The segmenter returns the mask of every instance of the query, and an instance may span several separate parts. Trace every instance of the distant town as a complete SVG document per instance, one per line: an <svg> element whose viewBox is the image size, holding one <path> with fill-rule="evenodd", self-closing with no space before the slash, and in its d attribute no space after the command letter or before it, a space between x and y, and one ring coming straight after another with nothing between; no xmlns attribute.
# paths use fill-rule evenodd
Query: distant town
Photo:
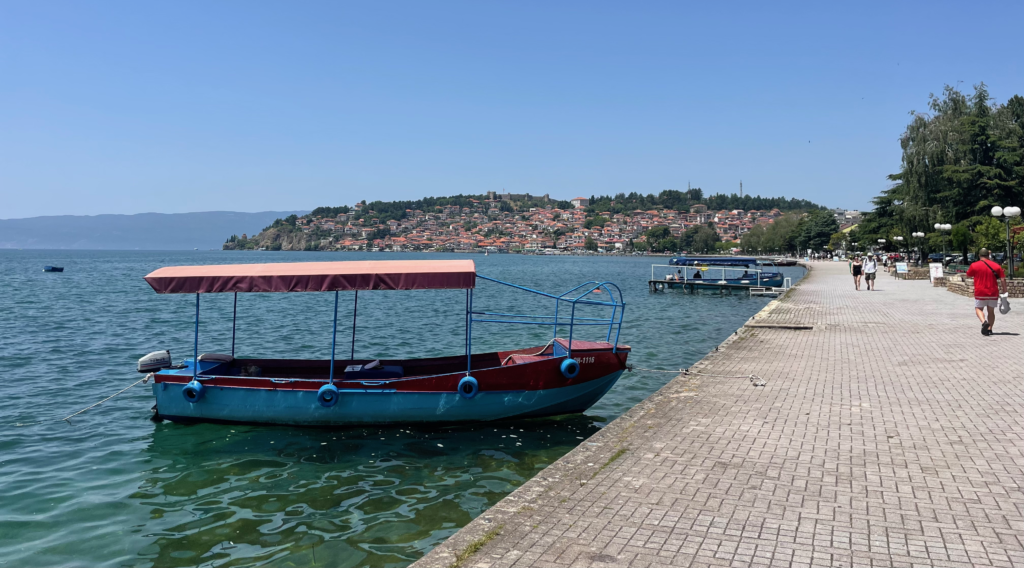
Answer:
<svg viewBox="0 0 1024 568"><path fill-rule="evenodd" d="M684 192L666 191L657 196L624 195L596 198L576 197L566 201L553 200L550 196L491 192L485 195L430 198L414 202L360 202L351 206L322 207L302 216L294 215L278 220L257 235L232 235L222 247L228 250L346 250L527 252L554 251L570 253L647 250L652 229L664 227L672 238L681 239L688 233L705 232L717 250L738 246L743 235L758 225L766 227L795 208L821 210L819 206L800 200L715 195L701 203L691 202L703 197L700 190ZM710 209L708 205L730 199L781 204L769 209ZM844 229L859 221L858 211L832 210L840 226ZM653 205L646 208L629 208L635 204Z"/></svg>

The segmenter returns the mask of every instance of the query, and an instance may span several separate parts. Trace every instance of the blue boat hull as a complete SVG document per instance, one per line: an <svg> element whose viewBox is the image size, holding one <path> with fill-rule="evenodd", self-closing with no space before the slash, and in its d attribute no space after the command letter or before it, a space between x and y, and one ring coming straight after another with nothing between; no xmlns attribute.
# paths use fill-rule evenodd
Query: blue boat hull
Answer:
<svg viewBox="0 0 1024 568"><path fill-rule="evenodd" d="M780 274L764 277L759 280L755 278L735 279L694 279L675 281L658 281L669 288L699 289L716 290L724 288L780 287L784 286L784 277Z"/></svg>
<svg viewBox="0 0 1024 568"><path fill-rule="evenodd" d="M687 282L699 285L706 285L725 284L737 286L760 287L779 287L783 286L783 278L781 274L776 276L774 275L759 279L755 278L731 279L715 279L701 280L692 279Z"/></svg>
<svg viewBox="0 0 1024 568"><path fill-rule="evenodd" d="M182 395L182 385L172 383L155 383L153 387L158 417L177 422L253 423L304 426L353 426L387 424L433 423L438 424L491 421L549 416L583 412L595 403L616 383L623 371L619 370L606 376L580 384L550 389L522 391L481 391L472 398L464 398L457 392L403 392L392 390L342 389L336 406L326 408L317 403L317 391L303 390L279 390L237 387L207 386L202 400L190 404Z"/></svg>

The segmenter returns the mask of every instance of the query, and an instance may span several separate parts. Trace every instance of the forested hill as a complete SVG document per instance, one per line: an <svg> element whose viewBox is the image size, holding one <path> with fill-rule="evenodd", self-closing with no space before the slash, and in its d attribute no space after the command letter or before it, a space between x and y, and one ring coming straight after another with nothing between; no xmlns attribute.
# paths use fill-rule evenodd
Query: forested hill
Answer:
<svg viewBox="0 0 1024 568"><path fill-rule="evenodd" d="M757 219L773 220L782 213L824 210L819 206L807 200L716 194L706 198L700 188L685 191L665 190L656 195L635 193L596 197L590 207L578 209L569 201L528 194L461 195L402 201L362 201L355 205L318 207L305 216L294 215L277 219L257 235L247 237L233 233L222 246L228 250L351 250L376 249L405 250L462 250L485 247L501 250L523 250L541 248L571 249L589 244L591 250L612 247L620 250L627 241L630 247L653 222L687 226L709 222L701 216L709 210L723 223L720 237L733 241ZM639 216L633 214L638 209L645 213ZM608 211L616 220L603 216ZM691 211L699 203L701 210Z"/></svg>
<svg viewBox="0 0 1024 568"><path fill-rule="evenodd" d="M620 193L614 196L591 196L587 214L593 216L601 212L628 213L636 210L663 209L686 212L691 205L704 204L711 210L765 210L778 209L783 212L817 210L826 208L810 201L796 198L728 195L719 193L704 197L702 189L694 188L686 191L664 190L658 194ZM460 195L446 197L425 197L417 200L361 202L361 207L357 209L347 206L328 206L318 207L309 213L309 218L334 218L340 214L348 215L352 221L376 219L380 225L392 220L399 221L405 218L410 211L432 212L436 209L451 206L474 207L489 199L486 195ZM567 210L574 208L569 201L552 199L546 201L538 198L527 200L499 200L494 205L502 212L527 211L531 208L543 208L549 206L555 209ZM281 226L287 220L279 219L264 230Z"/></svg>
<svg viewBox="0 0 1024 568"><path fill-rule="evenodd" d="M0 219L0 248L67 249L127 250L183 250L220 248L225 232L253 234L276 218L286 217L295 211L236 212L216 211L172 214L146 213L130 215L109 214L89 216L49 216L15 219Z"/></svg>
<svg viewBox="0 0 1024 568"><path fill-rule="evenodd" d="M783 212L796 211L811 211L826 208L807 200L781 197L767 197L732 194L715 194L705 197L701 188L693 188L686 191L664 190L658 194L620 193L614 196L591 196L587 214L596 214L601 212L628 213L635 210L668 209L687 212L690 206L697 204L705 204L710 211L727 210L765 210L778 209Z"/></svg>
<svg viewBox="0 0 1024 568"><path fill-rule="evenodd" d="M447 197L425 197L417 200L395 201L375 201L367 203L364 199L359 210L347 206L329 207L319 207L310 212L309 217L333 218L340 214L348 214L354 220L370 217L378 219L381 224L391 220L400 220L406 217L408 211L422 211L433 212L436 208L453 206L472 207L487 200L487 195L459 195ZM549 206L560 209L571 209L572 205L568 201L531 199L514 201L498 201L497 206L502 212L512 212L518 210L527 210L532 207L544 207Z"/></svg>

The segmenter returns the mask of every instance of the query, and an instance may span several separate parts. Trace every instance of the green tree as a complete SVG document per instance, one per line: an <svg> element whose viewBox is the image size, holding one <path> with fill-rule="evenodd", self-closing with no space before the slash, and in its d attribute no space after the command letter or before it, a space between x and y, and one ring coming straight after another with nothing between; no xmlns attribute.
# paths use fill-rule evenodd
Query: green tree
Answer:
<svg viewBox="0 0 1024 568"><path fill-rule="evenodd" d="M760 225L755 225L746 233L741 238L740 246L745 253L752 254L760 254L763 249L766 230L764 226Z"/></svg>
<svg viewBox="0 0 1024 568"><path fill-rule="evenodd" d="M741 245L745 252L752 253L787 253L796 251L796 232L798 227L802 228L799 215L794 214L788 214L776 219L766 227L756 226L741 238Z"/></svg>
<svg viewBox="0 0 1024 568"><path fill-rule="evenodd" d="M828 246L829 250L833 251L846 250L849 242L847 234L840 231L833 234L830 239Z"/></svg>
<svg viewBox="0 0 1024 568"><path fill-rule="evenodd" d="M929 113L912 112L910 122L900 140L903 155L899 172L888 177L896 183L874 200L874 210L866 215L859 227L863 242L867 243L894 233L903 235L922 230L928 232L935 222L962 224L968 233L987 222L987 211L993 205L1017 204L1024 200L1024 99L1016 94L1003 105L993 103L984 82L974 86L974 94L967 95L947 85L940 96L929 95ZM960 239L964 250L970 246L968 235L961 232Z"/></svg>
<svg viewBox="0 0 1024 568"><path fill-rule="evenodd" d="M702 203L712 210L726 209L758 210L802 211L817 210L820 206L809 201L782 197L770 198L758 196L731 194L716 194L706 197L700 188L693 188L685 192L669 189L661 191L658 195L650 194L645 195L637 192L621 193L614 196L591 196L590 204L586 210L588 215L595 215L606 211L615 214L631 212L635 210L670 209L677 211L688 211L692 205Z"/></svg>
<svg viewBox="0 0 1024 568"><path fill-rule="evenodd" d="M661 240L673 237L672 236L670 228L666 226L655 226L646 231L645 235L649 241L654 240Z"/></svg>
<svg viewBox="0 0 1024 568"><path fill-rule="evenodd" d="M584 248L589 251L598 251L598 246L596 242L593 238L588 235L585 240L584 244Z"/></svg>
<svg viewBox="0 0 1024 568"><path fill-rule="evenodd" d="M717 245L720 241L720 238L716 232L708 227L699 226L689 229L687 233L693 232L689 249L693 252L702 254L706 254L716 249Z"/></svg>
<svg viewBox="0 0 1024 568"><path fill-rule="evenodd" d="M798 250L810 249L816 251L822 251L829 245L832 235L839 231L839 225L830 211L822 210L809 214L800 220L796 238L796 243Z"/></svg>
<svg viewBox="0 0 1024 568"><path fill-rule="evenodd" d="M656 252L669 252L679 250L680 246L679 242L674 238L668 226L657 226L647 230L645 234L647 239L646 241L650 250Z"/></svg>
<svg viewBox="0 0 1024 568"><path fill-rule="evenodd" d="M968 256L968 253L973 241L973 237L966 222L953 225L950 237L954 250L960 251L965 263Z"/></svg>
<svg viewBox="0 0 1024 568"><path fill-rule="evenodd" d="M976 248L986 247L995 254L1006 250L1007 243L1006 236L1006 230L1004 222L992 217L990 217L984 221L975 226L973 243Z"/></svg>

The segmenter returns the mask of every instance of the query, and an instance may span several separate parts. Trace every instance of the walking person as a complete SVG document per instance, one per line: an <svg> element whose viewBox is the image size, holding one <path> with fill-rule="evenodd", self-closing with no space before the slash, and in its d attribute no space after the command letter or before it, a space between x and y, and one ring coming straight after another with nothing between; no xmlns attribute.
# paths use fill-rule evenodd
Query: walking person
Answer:
<svg viewBox="0 0 1024 568"><path fill-rule="evenodd" d="M874 255L872 254L868 254L868 260L863 263L863 272L868 291L875 290L875 283L878 264Z"/></svg>
<svg viewBox="0 0 1024 568"><path fill-rule="evenodd" d="M981 323L981 333L986 336L991 335L995 319L995 309L998 304L999 294L1005 292L1007 288L1006 276L1001 266L997 263L990 260L990 251L986 248L981 248L978 254L979 260L971 264L965 276L974 279L975 309L976 315ZM987 318L985 313L987 308Z"/></svg>
<svg viewBox="0 0 1024 568"><path fill-rule="evenodd" d="M860 287L863 265L860 257L854 256L850 265L851 273L853 276L855 286L855 290L859 291Z"/></svg>

